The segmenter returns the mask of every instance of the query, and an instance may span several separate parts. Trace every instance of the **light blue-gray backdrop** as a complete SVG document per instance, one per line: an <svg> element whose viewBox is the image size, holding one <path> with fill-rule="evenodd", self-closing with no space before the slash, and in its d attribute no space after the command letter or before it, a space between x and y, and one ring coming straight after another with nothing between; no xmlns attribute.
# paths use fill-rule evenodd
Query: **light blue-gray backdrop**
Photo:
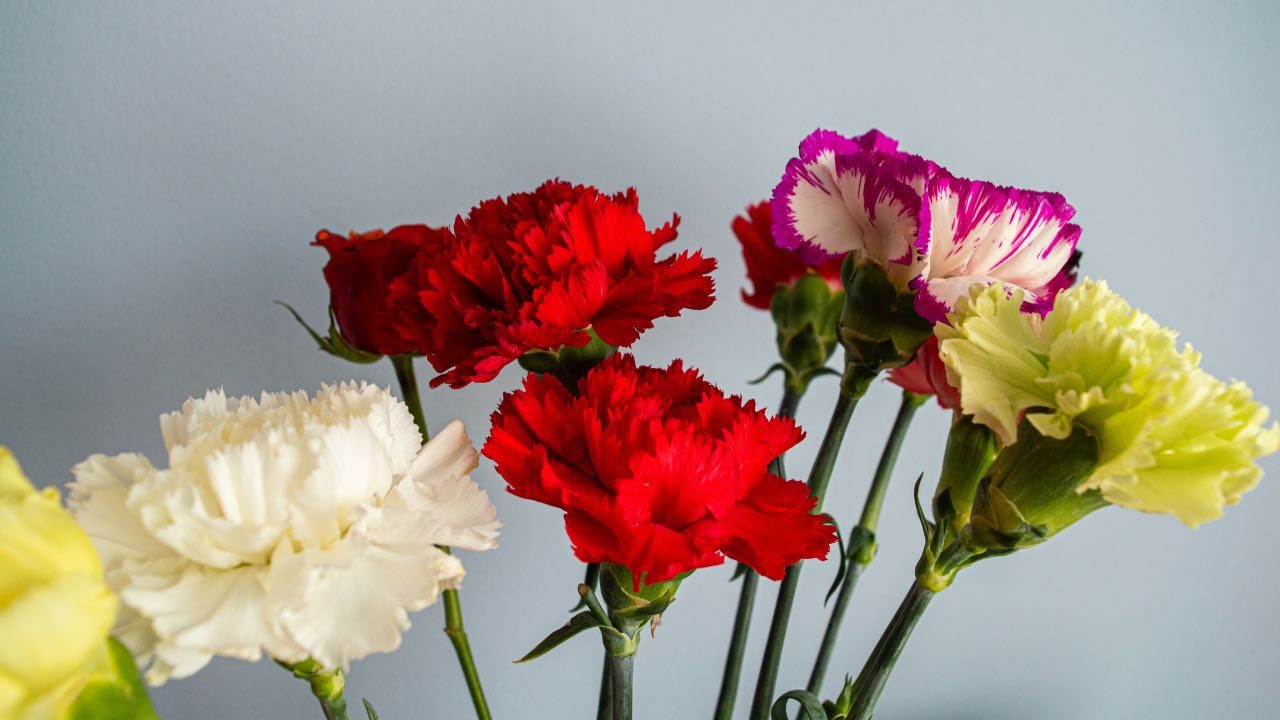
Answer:
<svg viewBox="0 0 1280 720"><path fill-rule="evenodd" d="M321 354L273 299L291 301L316 323L325 317L324 252L307 246L316 228L360 229L406 222L444 223L479 200L558 176L617 190L634 184L651 221L681 213L680 247L702 247L720 260L718 301L710 310L660 322L634 348L645 362L684 357L728 389L776 403L777 384L747 385L774 357L768 318L738 302L744 267L727 225L744 204L766 196L800 138L818 125L855 133L875 125L962 174L1064 193L1078 210L1086 275L1099 276L1201 349L1211 372L1248 379L1261 399L1279 405L1275 213L1280 160L1277 7L1269 2L572 3L58 2L7 0L0 9L0 433L39 483L65 483L72 465L92 452L141 451L162 460L157 416L211 386L238 393L291 389L354 377L392 384L390 366L354 367ZM1270 477L1225 518L1193 532L1169 518L1105 510L1043 547L969 570L930 608L887 690L883 718L1262 718L1280 703L1276 521L1280 492ZM501 551L466 558L465 615L496 717L581 718L593 713L600 643L585 636L533 664L510 662L566 617L579 576L556 511L507 496L487 460L475 474L497 503L505 527ZM715 698L736 592L728 566L697 572L639 657L637 717L707 718ZM921 542L910 500L911 480L937 470L947 417L929 405L912 429L887 502L880 555L859 586L829 682L857 669L908 584ZM374 698L384 718L467 718L469 705L445 636L439 606L418 613L400 651L359 661L350 672L349 695ZM317 717L305 687L271 664L218 660L203 672L154 691L166 719ZM898 398L881 383L858 410L826 507L851 523ZM832 565L810 564L804 576L780 687L802 686L822 624ZM519 380L514 367L489 384L426 394L433 423L460 416L480 441L499 394ZM742 696L749 696L773 599L773 583L760 594ZM834 383L820 381L799 416L813 434L824 427ZM799 476L815 450L812 436L789 463Z"/></svg>

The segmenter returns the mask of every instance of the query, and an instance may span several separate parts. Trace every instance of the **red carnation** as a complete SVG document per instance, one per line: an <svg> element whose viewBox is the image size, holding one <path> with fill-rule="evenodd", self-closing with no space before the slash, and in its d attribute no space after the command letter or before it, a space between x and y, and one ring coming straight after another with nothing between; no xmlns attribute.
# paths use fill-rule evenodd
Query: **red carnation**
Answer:
<svg viewBox="0 0 1280 720"><path fill-rule="evenodd" d="M779 285L789 285L807 272L814 271L825 279L837 290L841 287L841 267L844 256L835 256L815 266L806 262L795 252L776 246L772 230L772 215L770 201L763 201L748 207L746 216L736 216L732 224L732 230L741 244L748 276L753 288L752 292L742 291L743 300L753 307L768 310Z"/></svg>
<svg viewBox="0 0 1280 720"><path fill-rule="evenodd" d="M948 382L946 368L938 353L938 339L931 335L917 353L916 358L909 364L889 371L888 379L905 390L924 395L934 395L941 407L948 409L958 409L960 405L959 391Z"/></svg>
<svg viewBox="0 0 1280 720"><path fill-rule="evenodd" d="M330 306L343 339L357 349L376 354L393 355L415 352L414 346L403 339L394 326L390 303L390 287L393 280L407 271L415 258L426 249L442 243L448 235L448 230L418 225L403 225L386 232L378 230L341 237L326 230L318 231L313 245L324 247L331 256L324 269L324 275L331 292Z"/></svg>
<svg viewBox="0 0 1280 720"><path fill-rule="evenodd" d="M633 357L617 354L598 365L579 382L577 396L552 377L528 374L521 389L503 397L482 453L494 460L511 493L564 509L567 530L577 556L585 562L606 562L624 566L646 583L664 582L693 569L720 564L726 554L772 579L781 579L787 567L803 559L826 557L835 531L812 512L816 502L805 484L769 474L768 464L804 437L792 419L768 416L737 396L729 397L678 361L666 369L637 367Z"/></svg>
<svg viewBox="0 0 1280 720"><path fill-rule="evenodd" d="M485 201L457 221L447 250L421 255L408 272L393 287L400 331L442 374L431 381L433 386L446 382L454 387L493 379L504 366L530 350L587 345L592 329L604 343L617 347L628 346L660 316L676 316L684 309L704 309L712 303L714 261L688 252L658 260L655 251L675 239L677 219L653 231L646 229L634 190L607 196L594 188L550 180L534 191Z"/></svg>

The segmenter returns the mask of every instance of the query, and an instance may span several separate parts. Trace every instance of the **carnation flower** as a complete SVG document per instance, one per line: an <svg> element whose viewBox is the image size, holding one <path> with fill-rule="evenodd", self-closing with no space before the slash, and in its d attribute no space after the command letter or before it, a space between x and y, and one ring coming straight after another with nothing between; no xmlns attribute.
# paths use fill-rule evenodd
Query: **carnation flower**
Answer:
<svg viewBox="0 0 1280 720"><path fill-rule="evenodd" d="M946 409L958 409L960 405L959 393L948 380L946 367L939 356L937 338L931 336L918 350L914 360L907 365L889 370L887 376L890 381L905 390L917 394L934 396L940 406Z"/></svg>
<svg viewBox="0 0 1280 720"><path fill-rule="evenodd" d="M610 346L627 347L660 316L677 316L685 309L704 309L712 303L714 261L689 252L658 259L657 250L675 239L677 219L652 231L646 228L634 189L608 196L593 188L553 180L530 192L485 201L457 221L447 244L436 252L419 254L410 271L392 284L400 333L442 373L430 383L457 387L493 379L506 365L528 351L587 345L594 334Z"/></svg>
<svg viewBox="0 0 1280 720"><path fill-rule="evenodd" d="M1098 490L1106 502L1144 511L1170 514L1193 526L1220 516L1224 505L1234 504L1259 481L1262 473L1255 460L1280 448L1280 425L1265 426L1269 410L1253 400L1249 388L1242 382L1223 383L1199 367L1199 355L1189 347L1178 348L1176 334L1130 306L1103 282L1089 282L1061 293L1046 316L1020 313L1024 292L995 285L962 300L949 320L954 327L938 326L939 353L960 393L962 411L993 430L1005 444L1024 442L1018 428L1022 418L1042 436L1066 441L1082 428L1097 442L1097 462L1076 489L1077 494Z"/></svg>
<svg viewBox="0 0 1280 720"><path fill-rule="evenodd" d="M128 684L130 672L137 678L130 659L107 641L119 604L104 580L102 566L89 538L61 506L56 489L36 490L26 478L9 450L0 446L0 638L0 717L15 720L43 720L72 717L101 717L103 697L112 699L111 718L155 718L145 695Z"/></svg>
<svg viewBox="0 0 1280 720"><path fill-rule="evenodd" d="M351 346L368 353L394 355L414 352L414 345L402 338L395 326L390 303L390 287L393 280L406 272L417 255L444 243L449 234L446 229L431 228L424 225L403 225L386 232L375 230L363 233L352 232L347 238L324 230L317 233L314 244L325 248L331 257L323 271L331 293L330 307L342 338Z"/></svg>
<svg viewBox="0 0 1280 720"><path fill-rule="evenodd" d="M740 243L752 291L742 290L743 300L752 307L768 311L779 285L788 286L808 272L817 273L835 289L841 289L840 275L842 260L838 255L816 263L806 261L808 256L779 247L773 237L771 205L768 200L747 207L745 215L735 216L731 228Z"/></svg>
<svg viewBox="0 0 1280 720"><path fill-rule="evenodd" d="M883 265L898 288L915 291L915 307L921 316L938 323L973 284L1003 283L1010 289L1021 289L1030 308L1047 309L1058 291L1071 284L1071 262L1081 229L1070 223L1075 211L1061 195L997 186L987 182L958 178L929 160L899 151L896 141L875 130L851 139L829 131L817 130L801 142L799 156L790 160L773 197L774 233L782 247L796 250L812 262L855 251Z"/></svg>
<svg viewBox="0 0 1280 720"><path fill-rule="evenodd" d="M424 446L407 407L381 388L361 383L323 387L313 400L301 391L231 399L215 390L160 419L170 466L158 469L140 454L94 455L76 467L70 505L103 556L108 581L125 605L116 633L140 658L154 661L146 677L154 684L195 673L216 654L255 661L263 653L290 664L311 658L329 668L346 668L353 659L397 648L411 613L432 604L441 590L458 586L464 572L458 559L436 548L438 544L477 550L493 549L498 526L493 506L468 475L478 458L461 424L455 421Z"/></svg>
<svg viewBox="0 0 1280 720"><path fill-rule="evenodd" d="M511 493L565 510L566 528L578 557L585 562L611 563L629 569L636 585L662 583L694 569L720 564L726 555L773 579L781 578L787 567L803 559L825 557L835 531L812 511L816 503L805 484L768 473L768 463L801 440L802 433L790 418L771 417L735 396L729 397L678 361L665 369L637 366L631 356L614 355L581 379L576 395L550 376L527 375L522 389L505 395L493 419L493 429L482 453L494 460Z"/></svg>

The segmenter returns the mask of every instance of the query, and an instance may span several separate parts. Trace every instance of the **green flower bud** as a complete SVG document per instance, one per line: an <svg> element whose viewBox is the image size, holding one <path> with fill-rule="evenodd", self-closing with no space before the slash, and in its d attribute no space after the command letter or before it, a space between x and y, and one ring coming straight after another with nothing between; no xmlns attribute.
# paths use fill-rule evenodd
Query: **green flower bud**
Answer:
<svg viewBox="0 0 1280 720"><path fill-rule="evenodd" d="M769 308L777 329L776 341L788 385L793 390L803 393L810 381L824 370L838 343L837 326L844 302L844 291L832 287L826 279L812 271L803 275L790 285L779 285Z"/></svg>
<svg viewBox="0 0 1280 720"><path fill-rule="evenodd" d="M854 251L847 256L841 272L846 295L839 328L839 339L846 352L846 369L841 391L852 397L860 397L875 377L883 370L906 365L932 332L932 324L915 312L912 293L899 291L881 264Z"/></svg>

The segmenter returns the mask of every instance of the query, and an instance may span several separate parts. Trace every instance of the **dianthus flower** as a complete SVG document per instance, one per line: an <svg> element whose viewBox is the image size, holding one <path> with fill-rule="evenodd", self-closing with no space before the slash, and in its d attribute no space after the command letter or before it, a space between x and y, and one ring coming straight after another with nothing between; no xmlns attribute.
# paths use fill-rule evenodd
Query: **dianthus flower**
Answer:
<svg viewBox="0 0 1280 720"><path fill-rule="evenodd" d="M660 316L677 316L685 309L704 309L712 303L714 261L689 251L659 259L656 251L676 239L677 218L653 231L646 228L634 189L608 196L594 188L553 180L530 192L487 200L456 221L447 245L435 252L418 254L410 271L392 283L399 332L442 373L430 383L457 387L493 379L502 368L528 351L587 345L594 334L611 347L627 347Z"/></svg>
<svg viewBox="0 0 1280 720"><path fill-rule="evenodd" d="M938 342L936 337L930 337L919 349L913 361L907 365L889 370L887 376L888 380L905 390L917 394L934 396L940 407L954 410L960 408L960 399L958 391L948 381L946 367L938 354Z"/></svg>
<svg viewBox="0 0 1280 720"><path fill-rule="evenodd" d="M102 555L107 580L124 604L116 633L143 662L152 661L147 677L153 684L193 674L217 654L254 661L264 653L287 664L311 659L330 669L345 669L353 659L397 648L411 613L432 604L441 590L458 587L464 572L459 559L436 548L439 544L479 551L494 548L497 531L493 506L468 475L478 458L461 424L454 421L424 446L407 407L384 390L364 383L326 386L312 400L305 392L264 394L259 398L229 398L217 390L160 419L170 466L157 469L141 454L93 455L76 467L70 506Z"/></svg>
<svg viewBox="0 0 1280 720"><path fill-rule="evenodd" d="M932 322L939 322L973 284L988 285L998 281L1023 292L1029 309L1047 310L1057 292L1070 285L1071 262L1081 229L1070 222L1075 212L1060 194L1030 191L955 177L936 163L899 150L897 141L875 130L853 139L819 129L802 141L798 157L791 159L773 196L774 232L780 246L798 251L812 262L855 251L883 266L898 289L914 291L916 312Z"/></svg>
<svg viewBox="0 0 1280 720"><path fill-rule="evenodd" d="M637 585L663 582L699 568L720 564L726 555L773 579L781 578L787 567L803 559L824 558L836 535L822 517L811 513L817 503L804 483L784 479L767 472L769 463L803 438L793 420L769 416L737 397L725 394L678 361L665 369L637 366L631 356L614 355L581 379L576 396L551 376L528 375L521 390L505 395L493 418L493 429L482 453L494 460L511 493L563 509L568 534L579 560L614 564L628 569Z"/></svg>

